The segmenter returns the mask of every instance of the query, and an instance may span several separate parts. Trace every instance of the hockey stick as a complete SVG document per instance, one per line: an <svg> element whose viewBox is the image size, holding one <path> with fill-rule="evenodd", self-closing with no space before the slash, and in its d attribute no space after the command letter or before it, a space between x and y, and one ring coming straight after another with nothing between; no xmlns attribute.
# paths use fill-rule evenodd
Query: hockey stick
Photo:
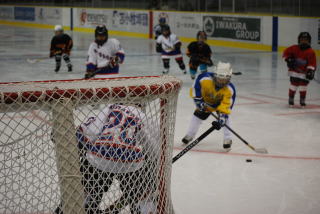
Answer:
<svg viewBox="0 0 320 214"><path fill-rule="evenodd" d="M173 156L172 163L173 163L183 156L184 154L190 150L195 146L203 139L208 136L211 132L215 130L216 128L213 124L209 129L200 136L190 144L186 147L179 153L174 157Z"/></svg>
<svg viewBox="0 0 320 214"><path fill-rule="evenodd" d="M44 57L43 58L31 59L29 58L28 57L27 62L33 64L44 60L48 59L48 57Z"/></svg>
<svg viewBox="0 0 320 214"><path fill-rule="evenodd" d="M235 135L245 144L251 149L257 153L267 154L269 152L264 148L255 148L251 145L238 134L227 125L225 124L224 126L229 130ZM211 115L218 120L220 119L215 115L215 114L211 112Z"/></svg>

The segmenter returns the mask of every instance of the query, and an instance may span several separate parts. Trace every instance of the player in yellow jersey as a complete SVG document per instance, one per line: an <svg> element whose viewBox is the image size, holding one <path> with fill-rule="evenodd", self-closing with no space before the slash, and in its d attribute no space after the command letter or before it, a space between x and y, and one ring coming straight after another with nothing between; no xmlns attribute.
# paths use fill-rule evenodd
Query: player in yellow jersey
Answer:
<svg viewBox="0 0 320 214"><path fill-rule="evenodd" d="M186 136L182 140L183 143L187 144L193 140L196 135L201 124L203 120L205 120L210 116L211 112L217 112L219 116L219 123L222 128L225 124L230 125L230 118L231 110L234 104L236 96L236 91L234 85L230 82L232 73L232 71L230 63L225 63L219 62L214 72L208 72L200 74L195 81L193 86L190 90L190 95L194 100L196 107L196 109L191 120ZM224 134L223 148L230 151L232 142L232 138L231 133L226 127L223 128Z"/></svg>

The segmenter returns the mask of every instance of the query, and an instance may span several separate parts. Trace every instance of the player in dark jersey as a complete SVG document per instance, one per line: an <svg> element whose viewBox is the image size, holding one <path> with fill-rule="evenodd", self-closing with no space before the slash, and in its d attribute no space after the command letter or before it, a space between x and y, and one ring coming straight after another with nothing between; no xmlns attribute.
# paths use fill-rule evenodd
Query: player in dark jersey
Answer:
<svg viewBox="0 0 320 214"><path fill-rule="evenodd" d="M283 55L284 60L287 62L288 69L288 73L290 77L289 100L289 107L294 107L294 97L297 90L299 89L300 93L300 104L303 109L306 105L305 100L306 98L307 88L309 81L313 80L316 68L316 56L314 51L311 47L311 35L307 32L301 32L298 37L298 45L293 45L284 50Z"/></svg>
<svg viewBox="0 0 320 214"><path fill-rule="evenodd" d="M200 30L197 34L197 41L192 42L188 45L186 54L190 57L189 68L190 74L192 79L195 79L196 73L199 66L200 68L201 73L206 72L207 70L208 65L209 67L213 65L211 58L212 53L211 49L207 43L206 45L207 36L205 32Z"/></svg>
<svg viewBox="0 0 320 214"><path fill-rule="evenodd" d="M154 27L155 39L156 41L157 39L162 33L162 27L166 25L166 18L162 17L160 18L159 19L159 24L158 24Z"/></svg>
<svg viewBox="0 0 320 214"><path fill-rule="evenodd" d="M72 65L70 59L70 55L73 44L72 38L68 35L64 33L64 31L61 25L56 25L54 29L55 31L55 36L53 37L51 41L50 54L50 58L55 56L56 65L55 72L59 72L61 65L61 59L63 58L67 65L69 73L70 72L72 71Z"/></svg>

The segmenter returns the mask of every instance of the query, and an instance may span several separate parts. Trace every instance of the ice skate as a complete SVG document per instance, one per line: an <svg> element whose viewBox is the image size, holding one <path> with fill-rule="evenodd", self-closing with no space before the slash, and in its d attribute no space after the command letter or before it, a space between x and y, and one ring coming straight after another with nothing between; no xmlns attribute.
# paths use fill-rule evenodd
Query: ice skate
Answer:
<svg viewBox="0 0 320 214"><path fill-rule="evenodd" d="M169 73L169 69L164 69L162 72L164 75Z"/></svg>
<svg viewBox="0 0 320 214"><path fill-rule="evenodd" d="M228 152L231 150L232 140L231 139L228 139L224 140L223 145L223 147L227 153Z"/></svg>
<svg viewBox="0 0 320 214"><path fill-rule="evenodd" d="M57 73L59 72L60 68L61 67L57 65L54 71Z"/></svg>
<svg viewBox="0 0 320 214"><path fill-rule="evenodd" d="M289 97L288 105L289 103L289 108L293 108L294 106L294 98L293 97Z"/></svg>
<svg viewBox="0 0 320 214"><path fill-rule="evenodd" d="M300 104L301 108L305 108L306 107L305 98L301 98L300 100Z"/></svg>
<svg viewBox="0 0 320 214"><path fill-rule="evenodd" d="M68 66L68 72L72 72L72 65L70 63Z"/></svg>

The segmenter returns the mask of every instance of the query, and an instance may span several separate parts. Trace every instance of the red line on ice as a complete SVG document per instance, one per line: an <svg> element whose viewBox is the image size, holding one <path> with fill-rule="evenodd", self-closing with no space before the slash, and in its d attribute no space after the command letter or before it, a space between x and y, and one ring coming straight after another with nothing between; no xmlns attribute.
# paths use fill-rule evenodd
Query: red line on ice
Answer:
<svg viewBox="0 0 320 214"><path fill-rule="evenodd" d="M204 153L216 154L232 156L236 156L255 157L263 158L280 159L284 159L303 160L320 160L320 157L310 157L292 156L277 155L261 154L253 154L239 153L225 152L221 152L209 150L193 149L189 151L195 152ZM174 147L174 150L182 150L183 148Z"/></svg>

